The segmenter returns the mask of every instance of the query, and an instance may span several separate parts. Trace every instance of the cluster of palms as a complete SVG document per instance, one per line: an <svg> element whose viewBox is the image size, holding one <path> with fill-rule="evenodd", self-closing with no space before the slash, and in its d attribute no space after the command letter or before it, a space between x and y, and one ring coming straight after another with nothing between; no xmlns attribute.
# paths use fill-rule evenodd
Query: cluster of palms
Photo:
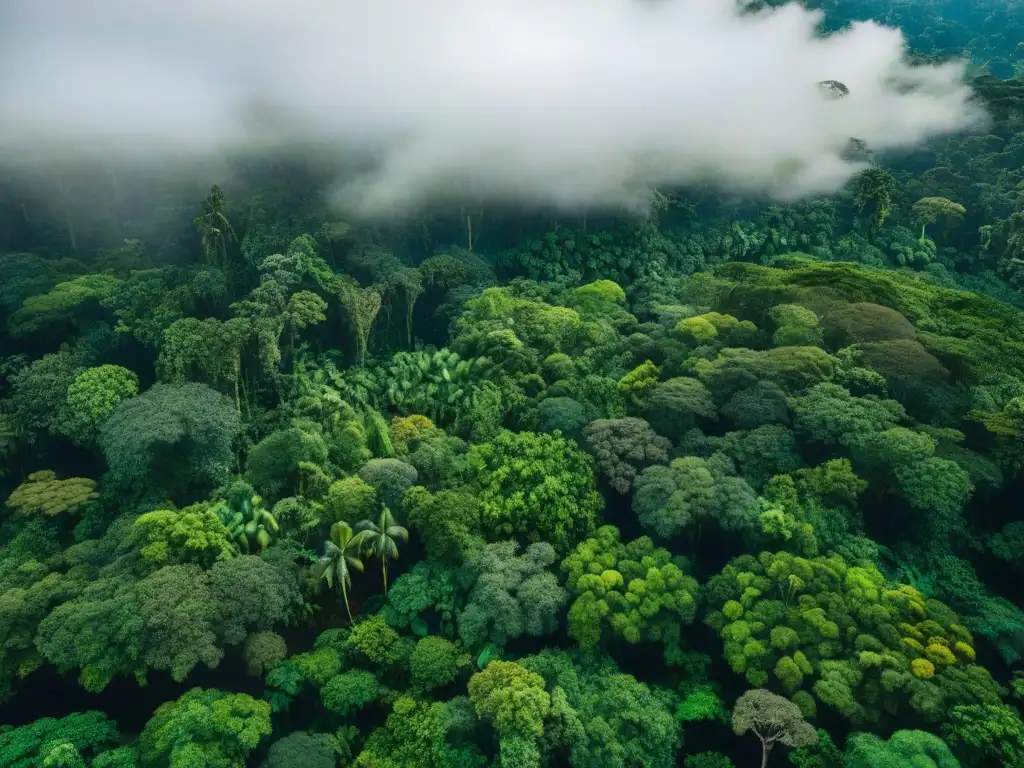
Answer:
<svg viewBox="0 0 1024 768"><path fill-rule="evenodd" d="M404 527L397 525L389 508L383 505L377 521L363 520L357 523L355 530L344 521L332 524L329 540L325 542L325 551L314 567L313 574L318 579L323 578L331 589L338 586L342 594L349 620L353 621L347 593L352 584L351 575L353 569L363 573L364 567L363 556L379 557L381 563L385 597L388 589L388 565L390 560L399 558L397 539L408 542L408 532Z"/></svg>

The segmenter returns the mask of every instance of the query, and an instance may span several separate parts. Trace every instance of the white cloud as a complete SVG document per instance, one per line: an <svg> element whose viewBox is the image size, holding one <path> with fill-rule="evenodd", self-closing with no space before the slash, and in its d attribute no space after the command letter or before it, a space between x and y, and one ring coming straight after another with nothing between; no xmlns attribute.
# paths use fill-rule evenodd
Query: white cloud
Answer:
<svg viewBox="0 0 1024 768"><path fill-rule="evenodd" d="M3 4L0 20L0 153L100 152L147 160L307 143L338 157L374 157L370 171L345 183L342 198L368 212L403 207L449 191L563 206L634 204L651 185L711 180L737 192L766 192L782 198L835 190L859 168L839 156L849 137L863 138L874 150L910 146L927 138L976 126L984 119L968 101L960 64L909 68L900 32L868 22L823 40L813 35L820 16L795 5L753 16L741 16L732 0L175 0L36 0ZM825 99L815 83L826 78L844 82L851 94L838 102Z"/></svg>

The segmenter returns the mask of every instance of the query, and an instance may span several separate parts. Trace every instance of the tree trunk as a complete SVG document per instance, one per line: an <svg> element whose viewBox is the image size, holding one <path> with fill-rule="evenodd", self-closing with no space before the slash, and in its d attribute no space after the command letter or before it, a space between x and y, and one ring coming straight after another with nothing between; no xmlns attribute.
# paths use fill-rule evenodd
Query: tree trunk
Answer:
<svg viewBox="0 0 1024 768"><path fill-rule="evenodd" d="M350 624L354 624L354 621L351 612L349 601L347 595L347 587L343 578L341 586L343 594L343 598Z"/></svg>
<svg viewBox="0 0 1024 768"><path fill-rule="evenodd" d="M386 598L388 594L388 591L387 558L382 556L382 572L383 574L384 592Z"/></svg>
<svg viewBox="0 0 1024 768"><path fill-rule="evenodd" d="M366 334L361 333L357 328L357 355L358 365L362 366L365 360L367 345Z"/></svg>
<svg viewBox="0 0 1024 768"><path fill-rule="evenodd" d="M233 361L233 373L236 408L237 413L241 416L240 383L244 388L244 382L242 382L241 357L240 353L235 353ZM245 398L248 412L248 398L246 394Z"/></svg>
<svg viewBox="0 0 1024 768"><path fill-rule="evenodd" d="M246 416L251 419L251 411L249 401L248 389L246 386L245 376L241 374L240 360L238 366L239 374L237 378L241 386L241 392L243 401L246 407Z"/></svg>
<svg viewBox="0 0 1024 768"><path fill-rule="evenodd" d="M406 295L406 319L407 341L410 352L414 349L413 329L412 331L415 300L408 292Z"/></svg>
<svg viewBox="0 0 1024 768"><path fill-rule="evenodd" d="M293 373L294 373L296 365L295 366L296 350L296 340L297 336L295 328L294 322L288 322L290 336L289 343L289 364Z"/></svg>

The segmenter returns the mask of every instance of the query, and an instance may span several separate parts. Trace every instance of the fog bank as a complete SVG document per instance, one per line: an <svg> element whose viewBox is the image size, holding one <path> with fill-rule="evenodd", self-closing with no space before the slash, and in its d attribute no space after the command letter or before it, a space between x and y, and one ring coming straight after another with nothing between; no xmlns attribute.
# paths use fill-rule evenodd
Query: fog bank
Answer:
<svg viewBox="0 0 1024 768"><path fill-rule="evenodd" d="M733 0L179 0L33 0L3 4L0 20L0 158L100 154L112 162L172 162L240 151L272 152L309 145L336 158L372 159L359 176L347 176L338 197L350 209L369 214L411 207L428 198L448 195L519 201L568 208L611 205L642 206L652 186L711 181L735 192L766 193L781 199L834 191L862 166L840 157L849 137L856 135L876 151L911 146L928 138L979 126L985 117L969 103L961 64L910 68L900 32L868 22L823 40L813 35L821 16L795 5L743 17ZM826 78L844 82L851 93L841 100L827 100L815 83Z"/></svg>

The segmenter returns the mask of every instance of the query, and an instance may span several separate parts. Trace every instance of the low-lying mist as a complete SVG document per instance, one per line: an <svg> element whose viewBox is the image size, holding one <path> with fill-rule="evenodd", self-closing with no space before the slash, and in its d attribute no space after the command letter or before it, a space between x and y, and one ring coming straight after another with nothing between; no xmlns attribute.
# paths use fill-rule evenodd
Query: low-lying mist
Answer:
<svg viewBox="0 0 1024 768"><path fill-rule="evenodd" d="M863 166L842 154L851 135L878 151L912 146L931 137L978 127L985 119L963 82L963 64L910 67L900 31L865 22L823 39L814 33L822 17L795 4L746 15L733 0L178 0L32 0L0 8L0 163L99 157L114 165L180 167L233 153L316 152L327 165L351 164L335 195L344 209L368 215L411 209L429 199L467 196L573 209L594 206L643 207L653 186L711 182L734 192L767 194L781 199L834 191ZM827 78L844 82L850 94L840 100L827 99L816 83Z"/></svg>

